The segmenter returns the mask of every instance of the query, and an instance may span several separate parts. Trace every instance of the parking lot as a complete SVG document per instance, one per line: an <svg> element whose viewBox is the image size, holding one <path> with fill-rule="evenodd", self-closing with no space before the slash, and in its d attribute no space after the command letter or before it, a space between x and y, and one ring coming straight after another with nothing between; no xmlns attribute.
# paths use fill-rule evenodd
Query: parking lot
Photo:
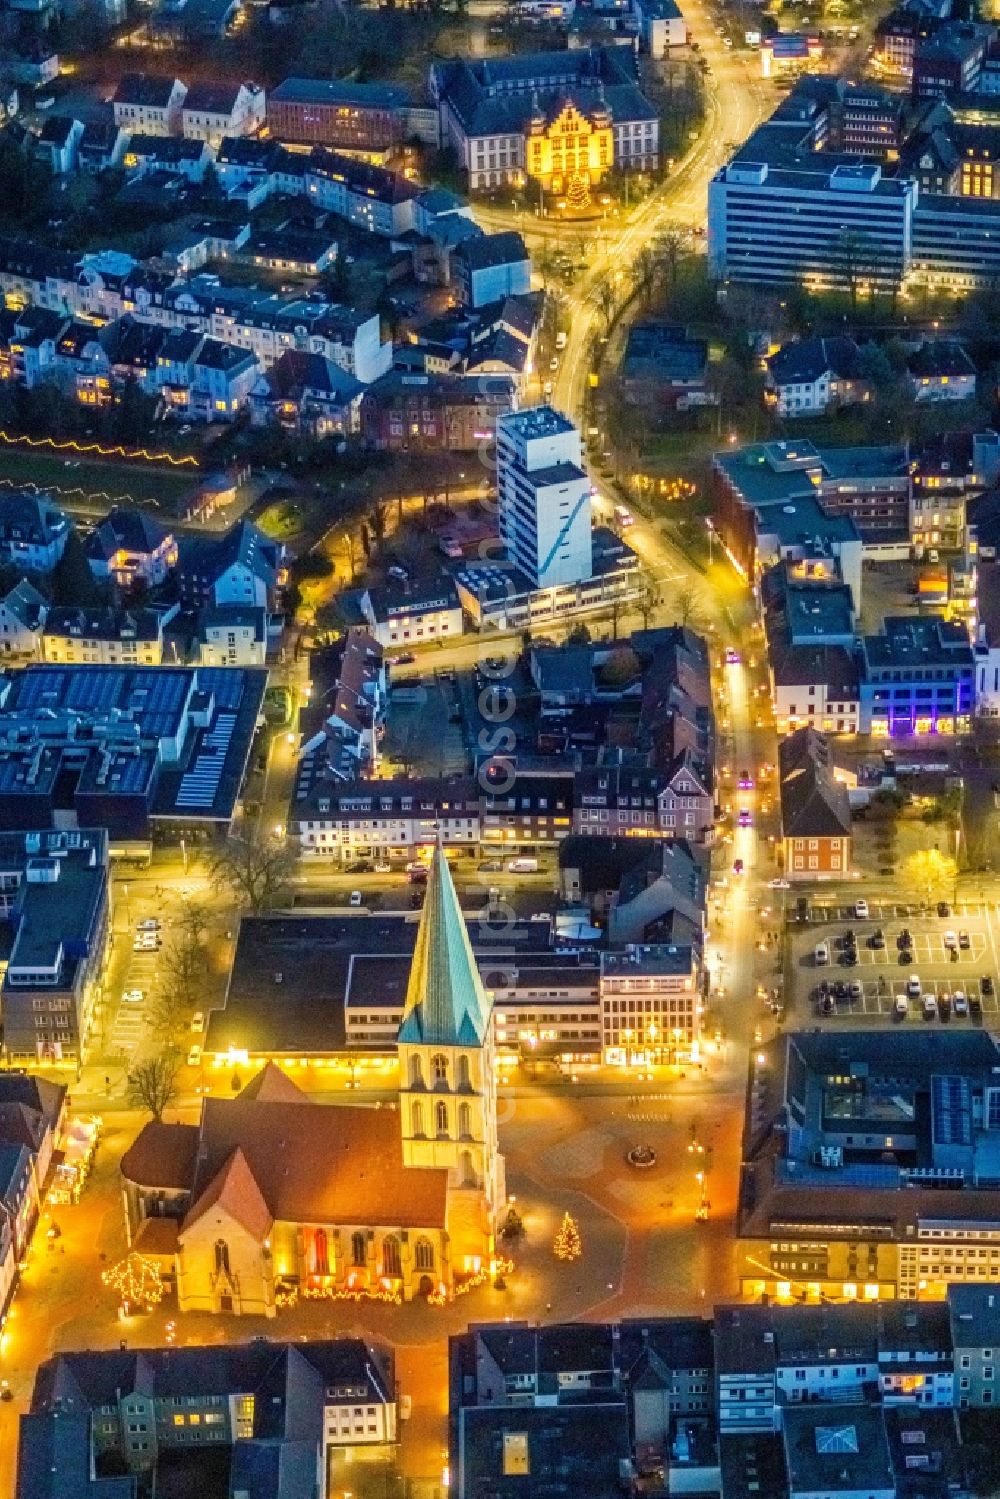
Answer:
<svg viewBox="0 0 1000 1499"><path fill-rule="evenodd" d="M1000 1009L998 998L1000 919L992 907L981 904L961 904L938 916L937 908L871 903L868 920L856 919L853 906L810 905L807 921L792 919L788 929L788 977L792 992L788 997L799 1024L807 1019L834 1024L843 1019L900 1022L905 1018L894 1009L898 998L907 995L908 979L919 978L920 996L909 995L906 1020L920 1025L945 1020L953 1024L994 1024ZM968 1001L968 1013L956 1015L953 998L958 993ZM922 999L928 995L936 1000L936 1015L925 1017ZM833 1009L825 1013L821 985L829 986ZM829 961L821 960L825 948Z"/></svg>

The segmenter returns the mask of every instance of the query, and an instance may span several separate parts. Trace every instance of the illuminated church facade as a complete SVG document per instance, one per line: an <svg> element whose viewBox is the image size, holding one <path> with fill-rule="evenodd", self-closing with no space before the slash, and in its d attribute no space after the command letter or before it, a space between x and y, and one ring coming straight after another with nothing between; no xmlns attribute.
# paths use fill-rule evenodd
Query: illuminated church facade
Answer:
<svg viewBox="0 0 1000 1499"><path fill-rule="evenodd" d="M439 848L432 862L399 1034L399 1096L396 1110L315 1103L271 1063L234 1098L206 1098L199 1125L148 1123L121 1162L128 1240L135 1250L155 1259L176 1288L179 1310L272 1316L287 1294L370 1292L409 1299L419 1295L450 1296L463 1279L489 1270L495 1253L495 1232L505 1200L504 1168L497 1135L495 1043L492 1004L483 988L446 860Z"/></svg>

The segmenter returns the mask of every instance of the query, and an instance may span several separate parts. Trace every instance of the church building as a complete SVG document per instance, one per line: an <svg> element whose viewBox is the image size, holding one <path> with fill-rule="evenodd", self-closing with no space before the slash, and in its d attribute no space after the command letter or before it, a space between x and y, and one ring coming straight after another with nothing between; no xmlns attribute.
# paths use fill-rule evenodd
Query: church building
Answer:
<svg viewBox="0 0 1000 1499"><path fill-rule="evenodd" d="M176 1286L179 1309L273 1316L284 1291L384 1290L402 1295L452 1294L457 1283L489 1266L506 1189L497 1135L495 1040L491 1001L483 988L447 863L439 847L432 862L399 1034L399 1100L396 1109L316 1103L271 1063L234 1098L205 1098L199 1125L148 1123L121 1161L127 1231L131 1246L157 1260Z"/></svg>

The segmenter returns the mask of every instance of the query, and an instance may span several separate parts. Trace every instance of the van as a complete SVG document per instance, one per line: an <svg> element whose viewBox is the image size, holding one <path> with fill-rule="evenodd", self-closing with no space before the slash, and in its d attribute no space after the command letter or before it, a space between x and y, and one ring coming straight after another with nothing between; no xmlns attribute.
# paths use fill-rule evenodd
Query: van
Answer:
<svg viewBox="0 0 1000 1499"><path fill-rule="evenodd" d="M820 942L814 949L814 960L817 966L822 966L827 965L830 960L830 952L828 943Z"/></svg>
<svg viewBox="0 0 1000 1499"><path fill-rule="evenodd" d="M507 865L507 871L510 873L534 873L538 871L538 860L534 858L516 858L509 861Z"/></svg>

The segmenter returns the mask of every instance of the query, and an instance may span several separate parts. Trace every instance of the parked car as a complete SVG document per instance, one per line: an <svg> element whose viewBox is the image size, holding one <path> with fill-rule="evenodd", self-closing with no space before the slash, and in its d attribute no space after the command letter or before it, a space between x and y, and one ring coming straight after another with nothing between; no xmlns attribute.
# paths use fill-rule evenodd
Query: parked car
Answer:
<svg viewBox="0 0 1000 1499"><path fill-rule="evenodd" d="M919 999L921 995L921 982L919 976L915 973L910 975L906 983L906 993L908 997L917 998Z"/></svg>
<svg viewBox="0 0 1000 1499"><path fill-rule="evenodd" d="M958 944L960 949L964 951L968 951L972 945L968 931L964 930L960 930L958 934Z"/></svg>
<svg viewBox="0 0 1000 1499"><path fill-rule="evenodd" d="M193 1067L197 1066L201 1063L202 1049L200 1044L196 1043L191 1046L187 1056L187 1065Z"/></svg>
<svg viewBox="0 0 1000 1499"><path fill-rule="evenodd" d="M923 1017L926 1020L932 1020L936 1018L937 1014L937 1006L935 996L928 994L923 997L922 1007Z"/></svg>
<svg viewBox="0 0 1000 1499"><path fill-rule="evenodd" d="M863 920L868 920L869 916L869 906L867 900L863 899L857 899L854 905L854 914L856 919Z"/></svg>
<svg viewBox="0 0 1000 1499"><path fill-rule="evenodd" d="M884 949L886 944L884 934L881 928L877 928L869 938L869 944L872 949L879 950Z"/></svg>
<svg viewBox="0 0 1000 1499"><path fill-rule="evenodd" d="M937 914L939 917L946 918L951 915L951 906L946 902L942 901L937 904Z"/></svg>
<svg viewBox="0 0 1000 1499"><path fill-rule="evenodd" d="M980 991L983 997L993 996L994 992L994 984L991 975L984 975L980 981Z"/></svg>
<svg viewBox="0 0 1000 1499"><path fill-rule="evenodd" d="M741 808L738 815L738 825L741 827L749 827L751 824L751 811L747 808Z"/></svg>
<svg viewBox="0 0 1000 1499"><path fill-rule="evenodd" d="M157 918L151 917L139 921L136 928L137 932L156 932L160 930L161 923Z"/></svg>
<svg viewBox="0 0 1000 1499"><path fill-rule="evenodd" d="M350 894L349 903L352 908L358 908L362 906L363 900L362 892L359 890L353 890Z"/></svg>
<svg viewBox="0 0 1000 1499"><path fill-rule="evenodd" d="M937 1003L938 1012L942 1020L948 1020L951 1014L952 1000L951 995L947 993L943 993L938 996Z"/></svg>
<svg viewBox="0 0 1000 1499"><path fill-rule="evenodd" d="M953 949L957 950L958 946L958 938L956 932L950 929L945 931L943 938L944 946L948 949Z"/></svg>
<svg viewBox="0 0 1000 1499"><path fill-rule="evenodd" d="M850 999L863 999L863 984L859 981L853 981L848 985L849 993Z"/></svg>
<svg viewBox="0 0 1000 1499"><path fill-rule="evenodd" d="M139 988L132 988L124 991L122 995L123 1002L133 1004L143 1003L144 997L144 991Z"/></svg>
<svg viewBox="0 0 1000 1499"><path fill-rule="evenodd" d="M959 989L954 992L952 998L955 1016L968 1015L969 1011L969 1003L968 998L963 990Z"/></svg>
<svg viewBox="0 0 1000 1499"><path fill-rule="evenodd" d="M905 1019L908 1015L908 1001L906 995L897 995L894 1002L894 1014L897 1019Z"/></svg>
<svg viewBox="0 0 1000 1499"><path fill-rule="evenodd" d="M822 942L815 946L814 951L814 961L817 966L822 966L828 964L830 960L830 951L828 943Z"/></svg>
<svg viewBox="0 0 1000 1499"><path fill-rule="evenodd" d="M191 1032L198 1033L204 1030L204 1012L199 1010L194 1013L191 1022Z"/></svg>

